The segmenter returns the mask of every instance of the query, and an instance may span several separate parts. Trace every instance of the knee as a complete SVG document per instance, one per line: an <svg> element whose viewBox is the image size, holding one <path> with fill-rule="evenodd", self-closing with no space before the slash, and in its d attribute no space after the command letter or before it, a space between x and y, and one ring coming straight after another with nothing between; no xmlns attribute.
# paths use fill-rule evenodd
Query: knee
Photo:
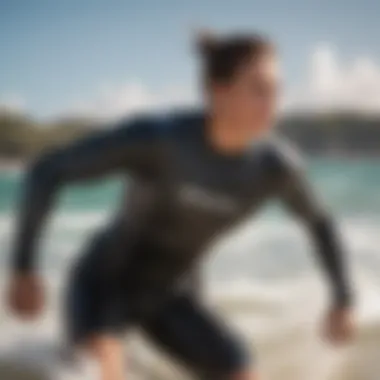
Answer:
<svg viewBox="0 0 380 380"><path fill-rule="evenodd" d="M250 371L243 371L245 372L240 372L231 374L227 379L228 380L259 380L259 377L254 372Z"/></svg>
<svg viewBox="0 0 380 380"><path fill-rule="evenodd" d="M123 348L122 344L121 344L120 340L112 336L104 335L97 335L99 336L94 336L86 340L80 345L83 350L89 355L97 359L105 359L120 356L122 352Z"/></svg>

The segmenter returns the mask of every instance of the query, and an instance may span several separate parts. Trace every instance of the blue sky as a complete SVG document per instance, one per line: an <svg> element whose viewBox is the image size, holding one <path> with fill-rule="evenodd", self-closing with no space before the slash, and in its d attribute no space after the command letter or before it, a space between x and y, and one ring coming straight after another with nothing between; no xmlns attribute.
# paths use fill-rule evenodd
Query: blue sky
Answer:
<svg viewBox="0 0 380 380"><path fill-rule="evenodd" d="M64 0L0 0L0 100L4 102L18 99L29 112L42 116L56 114L95 97L103 86L117 87L121 84L139 83L158 95L163 88L172 87L185 88L195 86L195 63L191 54L191 31L197 27L208 27L225 32L246 29L264 31L274 38L279 46L283 56L287 85L292 87L304 75L313 50L319 43L326 43L339 51L340 59L350 61L359 56L368 56L375 62L380 60L379 25L380 3L376 0L268 0L264 1L242 0Z"/></svg>

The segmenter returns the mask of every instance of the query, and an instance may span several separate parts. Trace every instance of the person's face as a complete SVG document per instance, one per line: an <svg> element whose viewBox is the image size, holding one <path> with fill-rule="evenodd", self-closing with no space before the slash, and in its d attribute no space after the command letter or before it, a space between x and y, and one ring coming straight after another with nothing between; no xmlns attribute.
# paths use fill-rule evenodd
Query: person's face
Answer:
<svg viewBox="0 0 380 380"><path fill-rule="evenodd" d="M211 100L215 110L233 126L237 133L241 133L249 137L253 137L262 134L272 125L276 115L278 93L279 87L279 69L277 60L274 56L268 55L261 58L253 62L245 64L237 72L232 80L225 84L218 84L213 86L211 92Z"/></svg>

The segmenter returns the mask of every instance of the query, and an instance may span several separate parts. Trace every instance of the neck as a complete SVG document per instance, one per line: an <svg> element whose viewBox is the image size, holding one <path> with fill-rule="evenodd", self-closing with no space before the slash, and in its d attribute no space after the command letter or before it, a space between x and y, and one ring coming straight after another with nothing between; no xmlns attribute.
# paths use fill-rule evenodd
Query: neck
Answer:
<svg viewBox="0 0 380 380"><path fill-rule="evenodd" d="M231 155L238 154L242 152L249 146L251 142L251 138L246 133L242 132L239 133L239 128L236 128L236 124L228 121L224 119L219 118L213 115L210 115L206 127L206 137L209 143L215 151L219 152L223 154Z"/></svg>

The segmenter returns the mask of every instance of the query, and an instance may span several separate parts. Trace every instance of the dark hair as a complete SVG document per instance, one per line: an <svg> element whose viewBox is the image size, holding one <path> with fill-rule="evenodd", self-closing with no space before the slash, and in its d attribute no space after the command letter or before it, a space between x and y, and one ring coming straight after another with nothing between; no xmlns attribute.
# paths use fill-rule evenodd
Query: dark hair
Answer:
<svg viewBox="0 0 380 380"><path fill-rule="evenodd" d="M224 83L230 81L241 67L246 63L267 54L274 54L275 50L274 46L270 40L259 34L236 34L225 37L218 37L207 31L203 31L198 34L197 43L197 49L202 61L203 79L206 84L215 83Z"/></svg>

